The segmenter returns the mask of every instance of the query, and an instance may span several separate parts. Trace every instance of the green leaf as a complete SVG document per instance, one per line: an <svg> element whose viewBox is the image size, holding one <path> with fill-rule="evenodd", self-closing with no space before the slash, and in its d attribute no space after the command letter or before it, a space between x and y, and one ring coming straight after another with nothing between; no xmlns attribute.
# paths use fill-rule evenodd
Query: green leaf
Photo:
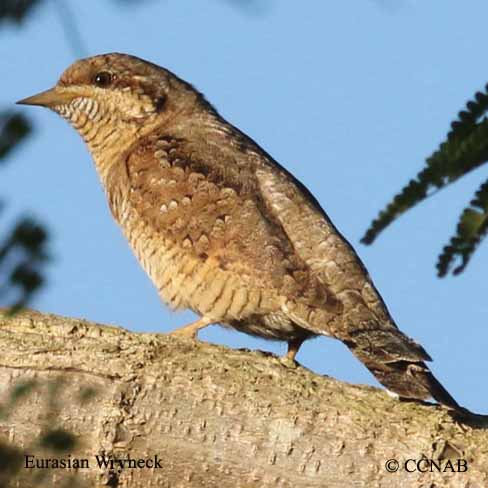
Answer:
<svg viewBox="0 0 488 488"><path fill-rule="evenodd" d="M452 237L448 245L444 247L443 251L439 257L437 265L438 274L441 278L451 271L455 274L459 274L465 269L477 247L488 232L488 179L477 191L474 198L470 203L470 207L466 208L461 215L457 227L456 235ZM453 269L456 259L460 259L461 263Z"/></svg>
<svg viewBox="0 0 488 488"><path fill-rule="evenodd" d="M405 212L435 193L488 161L488 119L484 116L488 109L488 84L483 92L477 92L473 100L468 102L465 109L460 112L457 120L451 124L451 130L447 135L446 139L432 155L426 159L426 165L392 200L371 224L361 241L366 244L371 244L383 230ZM455 256L461 257L464 264L454 270L455 275L464 269L479 241L484 236L481 230L486 215L473 209L466 209L458 227L458 233L444 249L438 263L439 276L445 276ZM477 193L479 198L484 197L484 186Z"/></svg>

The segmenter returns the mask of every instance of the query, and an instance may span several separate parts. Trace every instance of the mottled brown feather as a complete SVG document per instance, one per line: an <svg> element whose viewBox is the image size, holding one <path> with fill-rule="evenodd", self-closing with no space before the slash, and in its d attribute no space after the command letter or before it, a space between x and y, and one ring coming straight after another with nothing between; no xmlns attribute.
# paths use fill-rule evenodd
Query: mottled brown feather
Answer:
<svg viewBox="0 0 488 488"><path fill-rule="evenodd" d="M398 329L359 258L308 190L247 136L223 119L198 91L166 69L128 55L109 54L78 61L64 73L54 91L65 101L50 106L73 124L85 140L94 158L113 215L120 225L136 255L156 286L162 298L174 308L190 308L204 318L202 325L217 322L257 336L288 341L293 355L303 340L316 335L329 335L342 341L386 387L404 397L422 399L430 397L456 409L457 403L432 375L425 363L430 358L423 348ZM94 86L96 74L101 71L110 72L111 86Z"/></svg>

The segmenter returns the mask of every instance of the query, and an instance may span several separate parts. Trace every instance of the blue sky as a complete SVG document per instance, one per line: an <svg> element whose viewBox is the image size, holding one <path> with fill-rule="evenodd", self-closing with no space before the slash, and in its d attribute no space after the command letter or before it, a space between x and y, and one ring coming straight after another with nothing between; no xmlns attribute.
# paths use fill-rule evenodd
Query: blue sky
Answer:
<svg viewBox="0 0 488 488"><path fill-rule="evenodd" d="M339 229L357 249L401 329L422 344L434 359L432 368L439 379L460 403L476 411L488 412L488 391L486 385L488 332L486 321L488 309L484 271L488 264L488 243L481 246L464 275L437 280L434 265L437 254L453 233L459 214L488 173L485 166L402 217L369 248L358 242L373 217L402 186L421 169L424 160L444 137L451 121L467 100L488 81L485 58L487 2L476 0L466 3L450 0L405 0L323 1L261 0L258 11L237 8L224 0L146 1L138 7L121 7L114 1L70 1L87 55L116 51L134 54L168 68L198 87L227 119L245 131L310 188ZM48 270L48 283L32 305L39 310L123 326L135 331L167 332L194 319L191 313L169 313L136 261L109 213L91 158L78 135L60 118L46 110L25 109L35 122L35 134L1 171L0 194L9 204L1 222L3 226L23 212L40 217L50 229L52 261ZM0 82L0 107L50 87L77 56L65 37L53 2L46 2L21 30L5 24L0 31L0 56L3 66ZM338 342L324 337L304 344L297 359L312 370L354 383L378 384L366 369ZM285 344L261 341L213 326L199 335L202 339L235 347L251 347L285 353Z"/></svg>

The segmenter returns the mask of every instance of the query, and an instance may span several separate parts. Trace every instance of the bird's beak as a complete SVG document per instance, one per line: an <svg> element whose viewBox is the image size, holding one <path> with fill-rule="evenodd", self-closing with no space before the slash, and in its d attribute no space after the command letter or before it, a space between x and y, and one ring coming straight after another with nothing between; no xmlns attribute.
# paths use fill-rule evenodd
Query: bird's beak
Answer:
<svg viewBox="0 0 488 488"><path fill-rule="evenodd" d="M58 105L62 105L70 102L79 95L77 95L74 93L66 90L60 89L58 87L54 87L50 89L37 94L27 98L20 100L15 103L25 105L32 105L41 106L45 107L52 108Z"/></svg>

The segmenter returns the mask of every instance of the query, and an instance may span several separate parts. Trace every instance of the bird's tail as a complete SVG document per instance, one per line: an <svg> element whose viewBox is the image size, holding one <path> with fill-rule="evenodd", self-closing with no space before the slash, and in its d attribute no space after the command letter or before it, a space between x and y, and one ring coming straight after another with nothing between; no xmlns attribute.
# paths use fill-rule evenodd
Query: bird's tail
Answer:
<svg viewBox="0 0 488 488"><path fill-rule="evenodd" d="M431 361L430 357L420 345L406 336L391 323L391 327L368 328L356 331L345 340L343 340L351 351L372 373L387 389L403 398L423 400L432 398L441 404L458 411L462 408L434 376L424 361Z"/></svg>

